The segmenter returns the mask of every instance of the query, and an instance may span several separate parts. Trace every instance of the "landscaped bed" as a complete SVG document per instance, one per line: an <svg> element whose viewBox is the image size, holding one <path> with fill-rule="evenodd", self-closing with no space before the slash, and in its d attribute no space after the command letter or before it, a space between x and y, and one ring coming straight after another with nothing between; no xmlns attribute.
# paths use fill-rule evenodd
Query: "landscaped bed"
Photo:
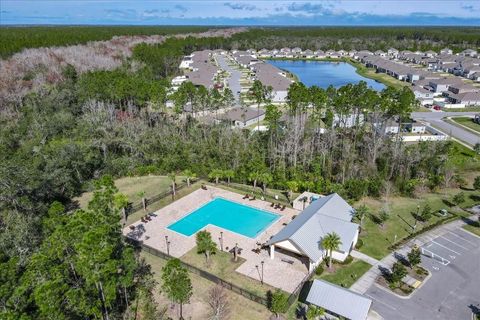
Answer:
<svg viewBox="0 0 480 320"><path fill-rule="evenodd" d="M208 262L207 261L204 254L197 254L197 248L195 247L180 258L181 260L216 276L224 280L234 284L241 288L256 294L261 297L266 297L268 291L275 291L275 288L266 284L261 285L261 282L241 274L235 271L239 266L245 262L244 258L238 257L237 261L233 261L233 255L227 252L219 251L211 256Z"/></svg>

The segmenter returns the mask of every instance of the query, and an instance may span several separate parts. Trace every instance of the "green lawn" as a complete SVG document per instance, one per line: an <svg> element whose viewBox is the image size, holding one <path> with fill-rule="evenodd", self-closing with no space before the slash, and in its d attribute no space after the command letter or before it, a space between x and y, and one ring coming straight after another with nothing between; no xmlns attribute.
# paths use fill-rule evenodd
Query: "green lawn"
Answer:
<svg viewBox="0 0 480 320"><path fill-rule="evenodd" d="M470 225L464 225L462 228L480 237L480 226Z"/></svg>
<svg viewBox="0 0 480 320"><path fill-rule="evenodd" d="M368 78L376 80L384 84L395 88L400 89L406 86L410 86L410 83L398 80L384 73L376 73L375 69L371 68L368 68L362 64L358 62L351 59L347 59L346 62L347 62L356 68L356 71L358 74Z"/></svg>
<svg viewBox="0 0 480 320"><path fill-rule="evenodd" d="M473 119L468 117L455 117L451 119L454 122L469 128L479 133L480 133L480 125L474 122L473 123Z"/></svg>
<svg viewBox="0 0 480 320"><path fill-rule="evenodd" d="M180 258L183 261L215 275L222 279L223 279L260 296L265 297L269 290L275 291L275 288L265 284L261 284L260 279L256 280L241 274L234 270L246 261L240 257L237 262L233 261L233 255L226 252L219 251L214 255L212 255L208 264L204 254L198 254L195 247Z"/></svg>
<svg viewBox="0 0 480 320"><path fill-rule="evenodd" d="M315 276L316 279L320 279L348 288L355 282L365 273L373 266L363 261L359 260L355 260L347 265L343 265L336 263L333 264L331 273L326 265L324 271L320 276Z"/></svg>
<svg viewBox="0 0 480 320"><path fill-rule="evenodd" d="M469 215L459 207L449 206L449 202L455 194L461 191L465 193L465 201L461 206L467 208L479 202L478 192L470 190L450 189L445 189L437 193L427 193L420 195L418 199L396 196L390 197L387 204L382 200L366 198L355 204L355 207L365 204L370 210L372 214L377 215L386 206L388 206L389 218L383 227L375 223L373 219L369 217L364 218L362 231L360 237L365 244L358 250L377 259L381 259L391 252L388 248L395 242L395 234L397 241L407 236L413 232L413 227L415 223L415 219L413 215L417 212L417 206L420 206L420 213L427 202L429 204L433 212L437 212L441 209L445 209L456 214L464 216ZM416 232L427 226L434 223L442 218L434 214L429 221L424 223L420 222L417 223Z"/></svg>
<svg viewBox="0 0 480 320"><path fill-rule="evenodd" d="M115 180L115 184L119 191L121 193L125 194L130 202L136 203L141 201L140 192L145 192L147 198L170 189L171 182L167 176L141 176L139 177L126 177ZM86 192L77 199L81 207L85 207L91 199L94 194L91 192ZM182 177L177 177L177 184L182 181Z"/></svg>
<svg viewBox="0 0 480 320"><path fill-rule="evenodd" d="M214 283L195 274L189 273L193 289L193 294L189 304L185 308L185 315L188 320L191 316L194 319L206 319L209 315L209 304L208 291L216 285ZM266 320L272 315L265 307L231 291L227 290L227 295L229 299L229 304L231 311L231 315L229 319L233 320L254 319ZM140 254L141 258L145 259L145 262L151 266L151 270L154 275L154 279L157 283L155 293L155 297L159 307L170 305L170 301L165 298L161 293L161 270L166 263L163 259L142 251ZM170 309L169 316L176 320L178 316L174 311Z"/></svg>

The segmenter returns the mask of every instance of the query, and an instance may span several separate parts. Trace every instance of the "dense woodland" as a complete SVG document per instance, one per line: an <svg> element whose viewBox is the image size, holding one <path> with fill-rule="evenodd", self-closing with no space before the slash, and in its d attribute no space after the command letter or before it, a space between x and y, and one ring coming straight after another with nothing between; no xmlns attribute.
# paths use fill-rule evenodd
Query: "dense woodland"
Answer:
<svg viewBox="0 0 480 320"><path fill-rule="evenodd" d="M396 193L412 196L420 189L435 189L455 183L455 167L447 157L455 149L450 142L408 144L380 135L370 123L383 124L392 119L406 118L416 105L411 90L399 91L389 88L380 93L367 88L365 83L326 90L294 84L289 91L287 107L280 107L269 104L269 89L257 83L251 94L256 103L265 105L269 130L263 133L234 129L224 124L206 124L193 117L196 110L214 110L231 102L231 94L185 84L174 96L169 97L168 77L176 74L180 57L193 50L234 45L236 36L231 39L218 38L198 39L171 39L161 44L147 45L141 44L134 48L132 57L124 60L121 66L115 69L80 72L70 64L62 68L62 81L41 88L1 107L0 119L0 319L133 319L137 310L152 310L151 291L153 286L148 270L121 237L120 207L122 202L112 182L112 177L153 173L160 174L190 170L202 177L207 177L212 171L233 170L233 180L294 191L309 190L324 193L336 191L352 201L367 195L375 197ZM96 190L94 198L86 209L76 209L71 199L93 184ZM354 116L356 125L350 128L344 125L348 116ZM167 109L164 102L173 99L177 108ZM192 112L182 112L186 103L191 105ZM322 127L330 129L320 134Z"/></svg>
<svg viewBox="0 0 480 320"><path fill-rule="evenodd" d="M235 45L244 48L254 47L259 48L299 47L313 49L376 50L381 49L385 50L390 47L394 47L400 50L438 50L446 46L458 51L471 47L480 47L480 41L478 35L479 27L376 27L298 27L280 28L269 27L267 28L253 28L248 32L238 36ZM179 33L202 32L213 27L185 26L164 26L160 27L150 26L53 26L49 27L0 27L0 57L5 58L25 48L32 48L83 44L89 41L108 40L114 36L151 35L163 35Z"/></svg>

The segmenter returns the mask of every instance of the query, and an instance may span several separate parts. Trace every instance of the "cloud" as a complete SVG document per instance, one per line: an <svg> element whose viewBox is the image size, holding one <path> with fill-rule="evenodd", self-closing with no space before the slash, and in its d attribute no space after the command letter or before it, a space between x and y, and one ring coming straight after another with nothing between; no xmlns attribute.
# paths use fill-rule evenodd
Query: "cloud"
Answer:
<svg viewBox="0 0 480 320"><path fill-rule="evenodd" d="M254 5L253 5L246 3L235 3L228 2L224 3L224 6L231 8L233 10L240 10L253 11L259 9Z"/></svg>
<svg viewBox="0 0 480 320"><path fill-rule="evenodd" d="M289 6L288 4L287 10L291 12L299 12L311 14L319 14L327 12L328 10L321 4L304 3L292 2Z"/></svg>
<svg viewBox="0 0 480 320"><path fill-rule="evenodd" d="M180 11L181 12L185 13L185 12L189 11L188 10L185 6L178 4L174 6L175 9Z"/></svg>

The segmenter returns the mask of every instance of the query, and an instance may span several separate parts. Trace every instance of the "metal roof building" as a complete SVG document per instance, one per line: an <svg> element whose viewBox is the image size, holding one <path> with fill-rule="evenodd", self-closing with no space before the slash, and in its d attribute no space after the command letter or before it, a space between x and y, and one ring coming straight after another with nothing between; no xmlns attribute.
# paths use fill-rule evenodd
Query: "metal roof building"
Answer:
<svg viewBox="0 0 480 320"><path fill-rule="evenodd" d="M336 193L320 198L314 201L284 228L270 239L266 244L271 246L270 252L272 260L275 246L308 257L310 261L309 270L311 271L323 258L327 252L322 248L321 243L322 238L330 233L334 233L338 234L341 240L341 244L338 250L333 252L333 258L342 261L346 258L358 240L359 225L351 222L355 210L341 197Z"/></svg>
<svg viewBox="0 0 480 320"><path fill-rule="evenodd" d="M373 301L365 297L352 291L321 280L314 280L306 299L307 302L323 308L331 313L353 320L366 320L368 315L372 302Z"/></svg>

